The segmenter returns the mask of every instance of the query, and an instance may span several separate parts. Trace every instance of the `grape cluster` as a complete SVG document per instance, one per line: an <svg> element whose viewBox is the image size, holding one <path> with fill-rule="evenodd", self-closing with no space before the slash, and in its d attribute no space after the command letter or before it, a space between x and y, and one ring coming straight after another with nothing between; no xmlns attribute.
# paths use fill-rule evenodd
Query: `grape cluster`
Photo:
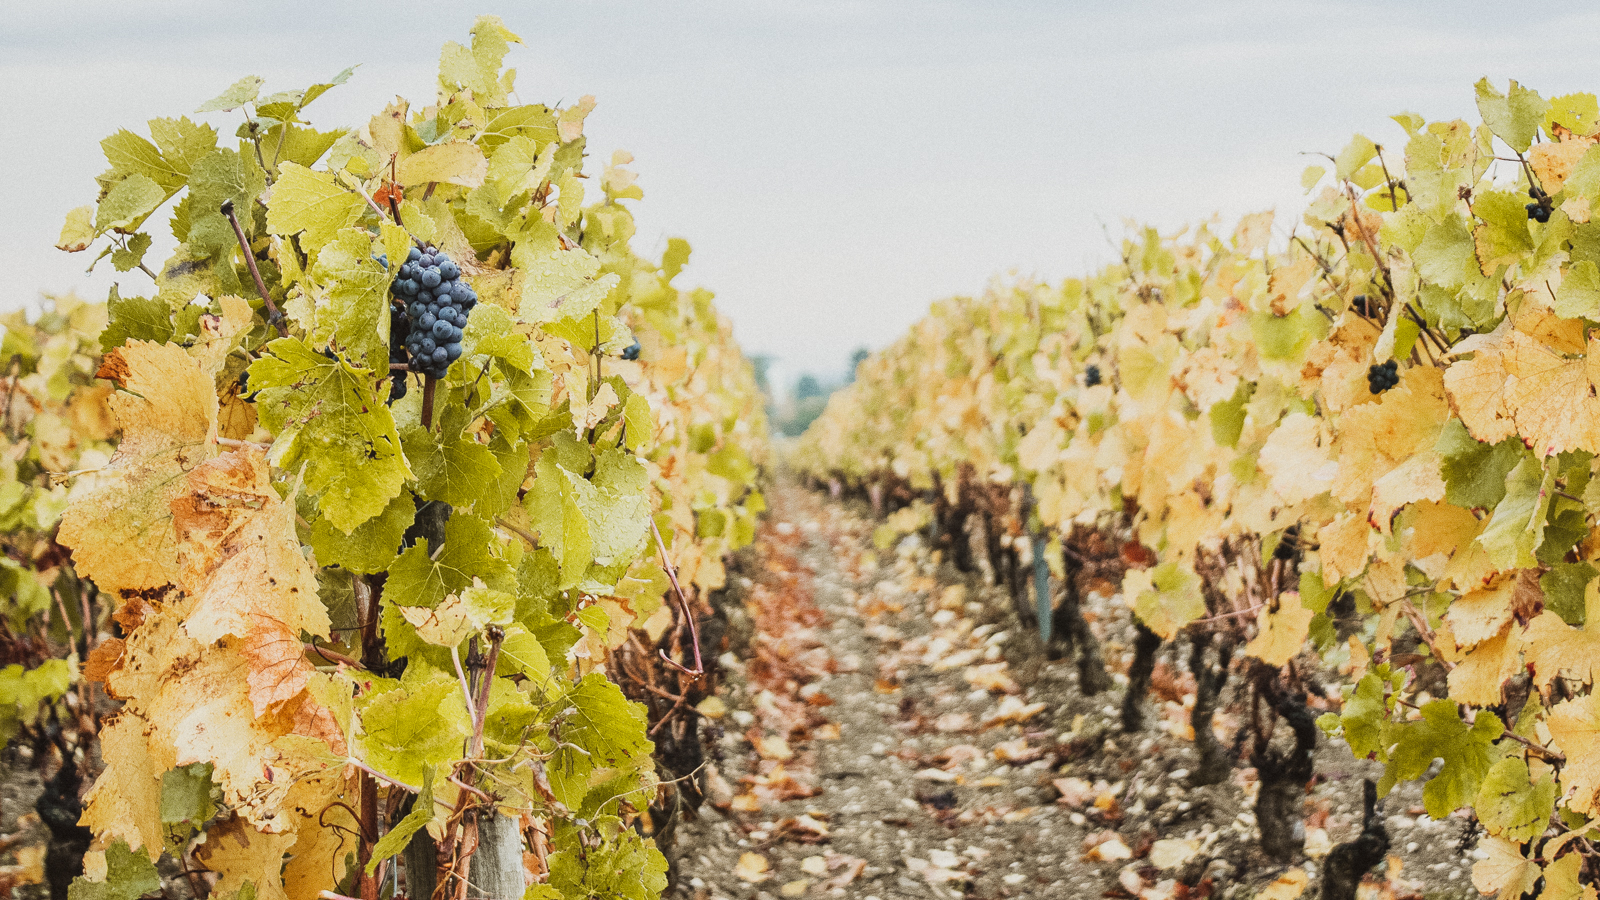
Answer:
<svg viewBox="0 0 1600 900"><path fill-rule="evenodd" d="M1553 210L1553 204L1550 197L1540 187L1529 187L1528 194L1535 201L1525 205L1529 219L1542 223L1547 223Z"/></svg>
<svg viewBox="0 0 1600 900"><path fill-rule="evenodd" d="M408 338L411 330L409 317L406 310L399 306L390 305L390 328L389 363L407 365L410 359L407 347ZM391 379L389 403L395 402L406 397L408 383L405 371L395 371Z"/></svg>
<svg viewBox="0 0 1600 900"><path fill-rule="evenodd" d="M1380 394L1396 386L1399 382L1396 361L1392 359L1380 365L1376 364L1370 367L1367 377L1370 392L1375 395Z"/></svg>
<svg viewBox="0 0 1600 900"><path fill-rule="evenodd" d="M1373 317L1377 311L1374 305L1369 300L1368 295L1363 294L1354 296L1351 303L1351 307L1358 315L1369 318Z"/></svg>
<svg viewBox="0 0 1600 900"><path fill-rule="evenodd" d="M1088 387L1099 385L1102 381L1101 371L1097 365L1092 364L1087 367L1085 374L1085 385Z"/></svg>
<svg viewBox="0 0 1600 900"><path fill-rule="evenodd" d="M630 361L637 360L642 348L639 341L636 338L630 345L621 352L621 358Z"/></svg>
<svg viewBox="0 0 1600 900"><path fill-rule="evenodd" d="M421 249L412 248L390 291L403 303L407 326L403 347L410 360L410 371L434 377L443 377L451 363L462 355L461 337L470 312L477 303L477 295L461 278L461 269L447 255L429 245Z"/></svg>

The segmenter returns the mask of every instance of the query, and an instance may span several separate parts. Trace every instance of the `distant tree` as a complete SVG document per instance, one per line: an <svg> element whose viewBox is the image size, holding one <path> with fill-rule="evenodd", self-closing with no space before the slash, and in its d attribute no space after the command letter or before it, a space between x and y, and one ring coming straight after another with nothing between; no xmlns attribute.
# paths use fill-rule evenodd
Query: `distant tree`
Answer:
<svg viewBox="0 0 1600 900"><path fill-rule="evenodd" d="M826 396L827 392L815 376L809 374L801 375L795 389L795 397L797 401L812 397L819 397Z"/></svg>
<svg viewBox="0 0 1600 900"><path fill-rule="evenodd" d="M859 365L870 357L870 351L865 347L858 347L851 355L850 362L846 376L846 383L853 383Z"/></svg>
<svg viewBox="0 0 1600 900"><path fill-rule="evenodd" d="M774 357L764 354L759 354L748 357L754 371L755 380L759 390L770 399L772 395L768 378L768 373Z"/></svg>

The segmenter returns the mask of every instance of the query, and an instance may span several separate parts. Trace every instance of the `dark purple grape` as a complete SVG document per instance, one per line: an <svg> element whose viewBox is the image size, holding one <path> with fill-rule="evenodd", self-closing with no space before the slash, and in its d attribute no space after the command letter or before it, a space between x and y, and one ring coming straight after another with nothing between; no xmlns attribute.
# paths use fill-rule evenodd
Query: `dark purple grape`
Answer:
<svg viewBox="0 0 1600 900"><path fill-rule="evenodd" d="M425 269L421 276L422 286L429 289L437 288L441 284L441 279L440 275L436 269Z"/></svg>
<svg viewBox="0 0 1600 900"><path fill-rule="evenodd" d="M407 257L407 262L415 262L420 258L421 252L417 247L413 246L409 250Z"/></svg>
<svg viewBox="0 0 1600 900"><path fill-rule="evenodd" d="M461 342L457 341L446 346L448 356L448 360L452 362L461 356L463 349Z"/></svg>

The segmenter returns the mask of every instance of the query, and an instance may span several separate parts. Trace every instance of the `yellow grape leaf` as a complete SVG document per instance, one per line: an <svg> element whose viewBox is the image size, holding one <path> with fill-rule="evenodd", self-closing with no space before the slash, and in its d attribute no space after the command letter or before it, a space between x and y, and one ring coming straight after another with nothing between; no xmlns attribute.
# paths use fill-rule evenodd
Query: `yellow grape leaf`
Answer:
<svg viewBox="0 0 1600 900"><path fill-rule="evenodd" d="M290 789L284 805L292 811L297 840L289 850L289 859L284 863L282 879L283 889L290 898L316 897L320 891L334 889L346 874L346 861L349 856L348 834L357 829L357 823L349 811L357 805L344 792L346 781L335 772L303 779Z"/></svg>
<svg viewBox="0 0 1600 900"><path fill-rule="evenodd" d="M1452 363L1445 372L1445 385L1451 401L1463 423L1475 439L1485 443L1496 443L1516 433L1516 425L1508 408L1506 396L1510 380L1501 346L1502 341L1511 328L1508 320L1490 334L1471 336L1455 345L1454 352L1458 355L1473 352L1473 358Z"/></svg>
<svg viewBox="0 0 1600 900"><path fill-rule="evenodd" d="M1568 759L1560 774L1564 803L1570 809L1591 816L1597 809L1596 797L1600 790L1600 696L1591 694L1561 703L1552 708L1547 724L1554 743Z"/></svg>
<svg viewBox="0 0 1600 900"><path fill-rule="evenodd" d="M480 148L470 141L454 141L427 147L400 160L396 168L396 181L406 187L437 183L447 183L475 189L483 184L488 174L488 162Z"/></svg>
<svg viewBox="0 0 1600 900"><path fill-rule="evenodd" d="M1422 449L1374 482L1369 520L1381 534L1389 535L1393 519L1401 509L1411 504L1423 501L1439 502L1445 498L1446 485L1441 474L1441 456L1430 447Z"/></svg>
<svg viewBox="0 0 1600 900"><path fill-rule="evenodd" d="M1501 703L1503 686L1521 670L1521 636L1512 634L1512 624L1508 622L1499 633L1477 644L1448 675L1450 700L1480 706Z"/></svg>
<svg viewBox="0 0 1600 900"><path fill-rule="evenodd" d="M171 502L188 489L183 474L215 454L217 399L213 376L180 346L133 341L108 353L98 375L118 381L122 389L108 401L124 434L111 463L98 474L93 489L76 498L63 516L58 540L72 549L76 569L107 593L163 589L178 578L177 544L172 529Z"/></svg>
<svg viewBox="0 0 1600 900"><path fill-rule="evenodd" d="M1600 895L1595 886L1582 884L1578 880L1583 856L1577 852L1572 852L1545 866L1543 872L1545 887L1540 896L1541 900L1596 900ZM1555 852L1547 849L1547 854Z"/></svg>
<svg viewBox="0 0 1600 900"><path fill-rule="evenodd" d="M1259 455L1260 468L1269 476L1271 490L1278 495L1284 505L1294 505L1310 499L1328 489L1332 473L1329 466L1329 454L1322 436L1322 421L1299 411L1283 418L1267 440Z"/></svg>
<svg viewBox="0 0 1600 900"><path fill-rule="evenodd" d="M1320 546L1319 552L1324 582L1332 585L1362 571L1365 567L1368 554L1368 543L1371 532L1364 516L1344 513L1322 527L1317 535Z"/></svg>
<svg viewBox="0 0 1600 900"><path fill-rule="evenodd" d="M1600 665L1600 636L1584 628L1571 627L1555 612L1546 610L1529 623L1524 633L1528 662L1533 671L1534 684L1543 692L1560 673L1565 672L1582 680L1592 682Z"/></svg>
<svg viewBox="0 0 1600 900"><path fill-rule="evenodd" d="M86 796L81 824L92 829L98 837L108 840L122 839L133 849L143 849L152 861L159 858L163 850L164 829L160 813L162 786L161 774L174 766L171 752L156 752L147 737L148 722L125 709L101 727L99 737L105 769Z"/></svg>
<svg viewBox="0 0 1600 900"><path fill-rule="evenodd" d="M1523 857L1518 845L1498 836L1488 836L1478 845L1487 852L1488 856L1474 865L1472 873L1472 883L1482 894L1497 894L1497 900L1513 900L1532 890L1540 874L1540 868L1536 862Z"/></svg>
<svg viewBox="0 0 1600 900"><path fill-rule="evenodd" d="M294 833L265 833L258 831L239 818L230 818L207 829L205 841L195 853L209 870L222 876L213 890L224 896L242 889L246 882L254 883L256 900L290 900L290 895L285 892L281 872L285 855L297 841Z"/></svg>
<svg viewBox="0 0 1600 900"><path fill-rule="evenodd" d="M1501 632L1511 620L1513 608L1513 591L1526 590L1526 581L1519 572L1516 576L1498 575L1489 586L1471 591L1452 601L1445 615L1458 644L1463 647L1470 647ZM1536 575L1533 588L1537 589Z"/></svg>
<svg viewBox="0 0 1600 900"><path fill-rule="evenodd" d="M1205 605L1200 593L1200 577L1187 567L1169 561L1151 569L1131 569L1125 574L1122 588L1124 596L1144 624L1164 639L1170 640L1178 630L1205 613Z"/></svg>
<svg viewBox="0 0 1600 900"><path fill-rule="evenodd" d="M1267 210L1261 212L1249 214L1242 217L1233 234L1237 255L1248 256L1266 248L1271 236L1271 228L1275 211Z"/></svg>
<svg viewBox="0 0 1600 900"><path fill-rule="evenodd" d="M1278 610L1273 613L1263 609L1258 618L1258 633L1246 646L1244 652L1275 667L1283 666L1298 653L1307 638L1311 621L1316 614L1303 606L1298 592L1291 591L1280 594Z"/></svg>
<svg viewBox="0 0 1600 900"><path fill-rule="evenodd" d="M1339 421L1335 453L1339 470L1332 486L1334 496L1360 509L1372 501L1372 485L1418 453L1431 454L1449 412L1440 371L1432 367L1412 367L1402 372L1400 385L1384 393L1378 403L1361 404L1345 412ZM1442 480L1434 491L1432 483L1420 480L1425 474L1414 472L1410 479L1419 483L1409 486L1404 479L1389 489L1394 493L1413 495L1412 499L1443 499Z"/></svg>
<svg viewBox="0 0 1600 900"><path fill-rule="evenodd" d="M1520 330L1509 330L1503 325L1492 334L1471 337L1458 345L1458 352L1475 351L1473 360L1455 362L1445 374L1445 382L1463 422L1477 440L1492 443L1517 434L1540 458L1572 450L1600 451L1600 398L1595 395L1600 379L1600 338L1592 338L1582 347L1583 355L1574 357Z"/></svg>
<svg viewBox="0 0 1600 900"><path fill-rule="evenodd" d="M290 505L281 501L270 483L269 467L263 450L249 448L218 456L194 468L186 479L191 492L172 501L182 585L195 602L184 622L184 631L199 644L209 645L227 636L241 637L244 654L251 664L251 694L256 716L293 698L304 688L313 667L304 659L301 631L326 638L331 624L318 593L315 574L301 551Z"/></svg>
<svg viewBox="0 0 1600 900"><path fill-rule="evenodd" d="M1540 186L1551 195L1558 193L1578 162L1593 144L1587 140L1579 139L1536 144L1530 150L1527 158L1530 166L1539 180Z"/></svg>

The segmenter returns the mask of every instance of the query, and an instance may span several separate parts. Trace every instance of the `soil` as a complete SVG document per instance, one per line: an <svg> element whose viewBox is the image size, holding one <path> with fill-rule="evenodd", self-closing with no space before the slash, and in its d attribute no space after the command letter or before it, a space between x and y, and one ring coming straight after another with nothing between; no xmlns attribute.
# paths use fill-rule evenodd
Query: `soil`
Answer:
<svg viewBox="0 0 1600 900"><path fill-rule="evenodd" d="M1290 865L1274 864L1262 853L1253 810L1257 786L1247 747L1233 743L1242 711L1226 705L1217 715L1218 729L1237 760L1230 780L1211 786L1191 787L1187 773L1198 761L1187 727L1193 680L1182 670L1187 648L1162 648L1141 733L1122 734L1119 713L1136 631L1120 599L1090 593L1087 612L1118 686L1091 698L1080 693L1071 660L1049 661L1036 635L1021 628L1003 591L941 563L912 535L887 552L874 550L866 508L826 500L791 483L775 484L752 566L733 578L753 621L746 645L726 655L727 705L707 776L710 802L676 833L676 896L702 900L832 896L875 900L1039 897L1248 898L1278 880L1282 896L1316 896L1318 867L1332 845L1354 838L1361 829L1362 779L1381 776L1381 765L1353 758L1343 741L1319 739L1314 786L1304 798L1306 855ZM1397 787L1383 802L1392 851L1362 889L1368 897L1473 897L1474 830L1466 818L1431 819L1422 812L1419 784Z"/></svg>

